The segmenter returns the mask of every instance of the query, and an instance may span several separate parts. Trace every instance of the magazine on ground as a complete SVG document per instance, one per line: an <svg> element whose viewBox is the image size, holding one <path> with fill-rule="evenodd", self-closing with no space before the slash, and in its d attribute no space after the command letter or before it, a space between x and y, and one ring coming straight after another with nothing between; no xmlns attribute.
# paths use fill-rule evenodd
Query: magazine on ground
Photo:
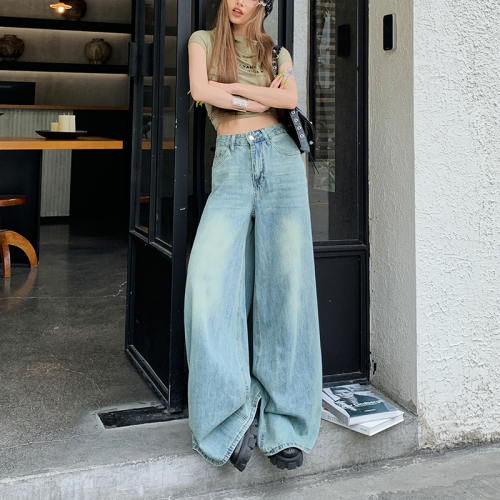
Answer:
<svg viewBox="0 0 500 500"><path fill-rule="evenodd" d="M350 384L323 389L323 406L345 424L350 426L375 420L387 419L397 417L401 412L394 406L359 384Z"/></svg>
<svg viewBox="0 0 500 500"><path fill-rule="evenodd" d="M343 422L325 408L322 408L322 419L363 434L368 436L372 436L403 421L404 419L404 415L401 411L399 416L389 419L382 419L349 426Z"/></svg>

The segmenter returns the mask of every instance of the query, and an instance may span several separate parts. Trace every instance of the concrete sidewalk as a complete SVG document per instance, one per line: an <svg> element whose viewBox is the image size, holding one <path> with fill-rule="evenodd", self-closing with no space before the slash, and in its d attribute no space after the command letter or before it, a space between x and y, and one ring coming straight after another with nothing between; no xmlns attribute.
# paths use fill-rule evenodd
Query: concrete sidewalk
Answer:
<svg viewBox="0 0 500 500"><path fill-rule="evenodd" d="M305 499L324 500L455 500L500 499L500 444L462 448L441 453L421 452L411 457L384 461L373 464L334 471L310 476L293 478L241 490L185 498L200 500L258 500L262 499L285 500ZM243 473L252 474L251 463ZM179 497L165 497L165 500Z"/></svg>

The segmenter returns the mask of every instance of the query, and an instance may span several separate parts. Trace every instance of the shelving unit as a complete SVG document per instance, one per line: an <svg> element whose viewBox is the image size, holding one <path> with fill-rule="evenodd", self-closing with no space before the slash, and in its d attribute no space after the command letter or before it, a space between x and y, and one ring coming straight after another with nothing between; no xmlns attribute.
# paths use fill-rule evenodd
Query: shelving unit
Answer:
<svg viewBox="0 0 500 500"><path fill-rule="evenodd" d="M54 92L62 92L64 87L75 94L76 100L82 104L106 104L106 99L95 103L91 96L78 100L86 91L84 80L78 80L79 75L87 74L86 79L92 79L94 75L104 75L99 80L100 89L109 93L111 88L123 77L128 76L129 69L126 54L132 31L132 24L115 22L69 21L62 18L58 19L44 19L28 17L22 17L0 16L0 28L3 32L16 34L16 28L20 30L28 30L31 38L38 39L44 31L47 40L47 31L53 30L49 38L55 37L57 39L69 37L73 40L77 37L85 37L85 33L94 33L94 37L114 38L116 39L114 43L108 39L113 47L120 47L120 57L113 60L113 64L87 64L84 58L75 58L71 56L70 61L64 63L65 56L63 51L59 50L56 57L50 55L49 51L42 52L39 47L37 56L33 57L35 62L22 59L15 61L0 61L0 72L5 72L5 79L36 80L37 86L37 101L47 105L55 101ZM166 26L165 31L166 37L177 38L177 28ZM165 68L164 77L176 78L176 68ZM59 73L60 77L55 80L50 80L49 73ZM146 27L146 34L148 39L153 34L152 27ZM119 107L125 106L125 102L119 102L112 99L110 100ZM71 83L66 88L62 82L66 80ZM113 77L108 82L103 78L107 75ZM123 83L119 83L121 91L125 92ZM28 36L25 31L25 44L34 42L27 42ZM26 75L14 75L25 71Z"/></svg>
<svg viewBox="0 0 500 500"><path fill-rule="evenodd" d="M35 110L73 110L71 111L80 110L85 110L108 111L128 111L130 107L126 106L79 106L57 105L32 105L4 104L0 104L0 110L12 109L16 110L20 109Z"/></svg>
<svg viewBox="0 0 500 500"><path fill-rule="evenodd" d="M109 33L118 33L131 34L131 24L111 23L76 21L44 19L28 18L4 17L0 16L0 27L26 28L55 30L78 31L98 32Z"/></svg>
<svg viewBox="0 0 500 500"><path fill-rule="evenodd" d="M129 176L126 172L131 160L127 157L130 125L128 47L132 34L132 26L128 21L126 4L119 6L120 11L111 10L106 17L93 17L94 21L70 21L53 14L53 19L31 18L36 12L27 6L31 2L18 2L18 7L8 12L11 17L0 16L0 38L4 34L13 34L24 40L26 47L25 55L16 61L0 61L0 81L36 82L35 105L0 104L0 114L4 112L2 135L18 135L13 133L22 127L22 135L33 136L35 130L49 129L51 121L57 121L57 114L70 112L76 116L77 127L89 131L88 135L110 137L126 145L125 150L63 152L51 151L44 153L42 170L45 181L41 190L43 216L64 216L84 213L82 194L90 190L98 197L105 192L97 182L89 180L88 171L92 171L94 178L98 175L101 185L106 183L116 191L125 193ZM89 64L84 55L84 46L93 38L103 38L112 46L111 58L103 64ZM99 213L113 213L117 211L116 205L125 206L120 197L129 196L112 194L99 209ZM50 17L52 13L47 10L43 15ZM78 188L72 188L72 179ZM106 0L96 0L102 4Z"/></svg>
<svg viewBox="0 0 500 500"><path fill-rule="evenodd" d="M21 18L0 16L0 27L21 28L25 29L71 31L105 33L131 34L131 24L96 22L74 21L30 18ZM0 70L12 71L47 72L85 73L106 74L128 74L128 65L94 65L90 64L39 62L16 61L12 62L0 61ZM166 27L166 36L177 37L177 29L174 27ZM175 76L175 69L167 68L165 71L165 76Z"/></svg>
<svg viewBox="0 0 500 500"><path fill-rule="evenodd" d="M26 18L4 17L0 16L0 27L27 28L38 29L76 31L110 33L116 33L131 34L131 24L76 21L58 20L46 19ZM177 37L177 27L166 27L166 36ZM153 34L150 30L146 29L146 34Z"/></svg>
<svg viewBox="0 0 500 500"><path fill-rule="evenodd" d="M49 72L85 73L118 74L128 74L128 66L124 65L107 65L60 63L28 62L11 61L13 62L0 61L0 70L13 71Z"/></svg>

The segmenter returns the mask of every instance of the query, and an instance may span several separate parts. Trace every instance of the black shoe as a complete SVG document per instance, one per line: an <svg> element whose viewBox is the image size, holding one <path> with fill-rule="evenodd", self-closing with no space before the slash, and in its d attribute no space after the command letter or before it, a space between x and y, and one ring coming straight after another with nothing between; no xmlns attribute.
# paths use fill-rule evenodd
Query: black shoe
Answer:
<svg viewBox="0 0 500 500"><path fill-rule="evenodd" d="M258 423L257 415L237 445L230 458L231 463L240 471L244 470L251 457L251 453L257 443Z"/></svg>
<svg viewBox="0 0 500 500"><path fill-rule="evenodd" d="M297 468L301 466L303 462L303 455L301 450L294 447L289 447L291 448L286 448L276 454L269 456L271 463L276 466L280 469L285 469L292 470Z"/></svg>

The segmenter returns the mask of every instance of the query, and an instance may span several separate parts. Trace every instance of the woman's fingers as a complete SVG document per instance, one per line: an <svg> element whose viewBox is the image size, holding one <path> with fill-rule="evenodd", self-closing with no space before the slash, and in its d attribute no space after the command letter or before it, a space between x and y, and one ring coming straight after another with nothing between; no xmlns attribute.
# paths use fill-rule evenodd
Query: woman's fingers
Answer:
<svg viewBox="0 0 500 500"><path fill-rule="evenodd" d="M280 87L280 85L282 81L283 78L282 77L278 75L273 81L270 86L271 88L275 88Z"/></svg>

